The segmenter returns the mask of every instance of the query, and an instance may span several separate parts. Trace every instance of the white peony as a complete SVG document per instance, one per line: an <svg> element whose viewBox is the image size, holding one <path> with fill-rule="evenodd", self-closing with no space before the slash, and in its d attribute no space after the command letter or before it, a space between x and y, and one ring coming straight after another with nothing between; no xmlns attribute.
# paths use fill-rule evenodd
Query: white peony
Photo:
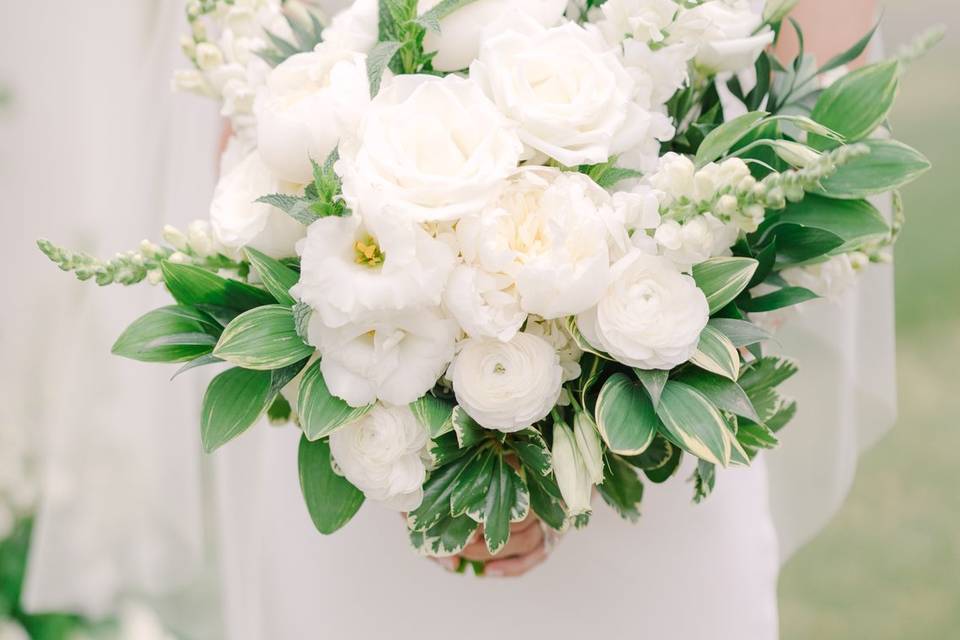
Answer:
<svg viewBox="0 0 960 640"><path fill-rule="evenodd" d="M522 148L516 133L481 90L470 80L453 75L442 78L425 75L405 75L394 78L373 100L354 141L341 147L343 159L337 166L344 180L344 195L350 205L369 214L397 216L416 221L454 220L479 211L497 197L502 181L516 168Z"/></svg>
<svg viewBox="0 0 960 640"><path fill-rule="evenodd" d="M526 333L519 333L508 342L492 339L467 339L462 345L447 374L452 383L457 402L470 417L483 427L508 433L522 430L547 416L556 404L560 394L563 376L558 354L545 339Z"/></svg>
<svg viewBox="0 0 960 640"><path fill-rule="evenodd" d="M640 142L644 127L636 125L646 117L640 106L632 102L633 82L617 56L594 27L583 27L571 22L549 29L530 19L520 17L490 27L490 35L482 44L478 59L470 66L470 76L480 83L502 111L520 126L520 137L529 147L570 166L605 162L610 156L634 147Z"/></svg>
<svg viewBox="0 0 960 640"><path fill-rule="evenodd" d="M312 176L311 159L321 164L336 147L343 134L355 130L370 100L365 56L322 43L312 52L295 54L272 70L267 82L267 90L259 99L256 108L258 123L258 143L261 156L274 173L281 178L296 183L308 183Z"/></svg>
<svg viewBox="0 0 960 640"><path fill-rule="evenodd" d="M595 304L608 277L610 259L609 254L610 226L614 224L613 205L610 195L584 175L545 167L523 167L513 175L498 200L479 215L461 220L457 228L462 253L467 261L493 274L502 273L511 277L517 286L523 310L549 319L575 314Z"/></svg>
<svg viewBox="0 0 960 640"><path fill-rule="evenodd" d="M291 257L296 254L295 245L305 234L305 228L285 213L269 205L255 202L259 197L279 192L293 193L298 190L298 186L277 181L264 164L257 152L252 152L229 172L221 177L216 187L210 209L210 219L216 241L225 248L236 251L245 246L249 246L275 258Z"/></svg>
<svg viewBox="0 0 960 640"><path fill-rule="evenodd" d="M697 349L700 335L710 317L706 298L691 277L681 273L665 258L645 254L638 250L628 255L614 265L614 280L597 306L577 317L577 324L584 337L593 345L624 364L643 369L670 369L689 360Z"/></svg>
<svg viewBox="0 0 960 640"><path fill-rule="evenodd" d="M409 511L419 507L423 496L422 485L426 478L426 470L422 457L428 441L427 431L406 406L395 407L378 404L366 415L334 432L329 440L332 457L341 473L367 497L399 511Z"/></svg>
<svg viewBox="0 0 960 640"><path fill-rule="evenodd" d="M671 31L670 41L694 44L698 47L696 59L697 65L709 72L737 72L751 67L763 50L773 42L775 34L769 27L755 34L762 23L761 13L753 9L749 0L710 0L682 13Z"/></svg>
<svg viewBox="0 0 960 640"><path fill-rule="evenodd" d="M482 338L487 337L508 341L519 331L527 317L527 313L521 309L518 291L512 279L504 274L491 273L470 265L458 265L454 271L444 293L444 305L470 337Z"/></svg>
<svg viewBox="0 0 960 640"><path fill-rule="evenodd" d="M546 27L557 25L567 6L567 0L476 0L456 10L440 22L440 33L429 30L424 39L424 51L437 53L432 62L434 68L441 71L453 71L466 69L477 56L484 30L504 14L523 15ZM440 0L419 0L419 10L422 14L439 4Z"/></svg>
<svg viewBox="0 0 960 640"><path fill-rule="evenodd" d="M400 311L440 305L444 286L454 266L456 256L448 245L432 237L420 226L404 221L383 221L375 226L355 214L347 217L327 217L314 222L308 229L307 237L298 246L301 257L301 273L299 282L292 290L294 296L313 307L327 326L336 327L368 317L382 311Z"/></svg>
<svg viewBox="0 0 960 640"><path fill-rule="evenodd" d="M680 9L675 0L607 0L601 7L601 18L595 22L610 43L616 44L628 37L644 43L660 43L664 41L667 31Z"/></svg>
<svg viewBox="0 0 960 640"><path fill-rule="evenodd" d="M415 401L431 388L444 372L453 357L458 330L456 323L431 310L422 310L414 312L383 313L376 317L334 328L324 325L318 313L312 317L309 327L309 340L322 352L321 370L330 392L355 407L365 406L378 399L391 404L402 405Z"/></svg>

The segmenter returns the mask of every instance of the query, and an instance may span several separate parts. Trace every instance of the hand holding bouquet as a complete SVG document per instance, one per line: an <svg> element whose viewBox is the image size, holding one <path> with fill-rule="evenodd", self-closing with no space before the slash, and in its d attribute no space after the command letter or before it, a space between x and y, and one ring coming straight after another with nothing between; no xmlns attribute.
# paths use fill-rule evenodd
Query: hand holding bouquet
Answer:
<svg viewBox="0 0 960 640"><path fill-rule="evenodd" d="M588 524L593 488L626 519L638 518L644 479L659 484L674 476L684 455L695 456L694 499L709 495L717 466L748 465L761 449L772 448L796 409L776 388L798 370L791 361L764 354L763 315L826 296L872 262L886 261L901 224L900 210L891 225L867 199L908 184L929 167L921 154L888 136L884 128L907 59L889 59L826 82L865 50L873 33L822 66L803 51L785 67L766 50L786 27L792 1L770 1L761 14L745 0L589 0L569 6L566 0L359 0L326 25L302 7L269 0L204 0L187 6L192 33L184 46L194 68L177 75L176 85L219 99L234 131L207 221L163 233L168 246L150 244L106 262L41 241L42 250L62 268L99 283L163 282L176 302L136 320L114 345L115 354L150 362L230 366L211 382L203 402L201 438L210 452L251 428L261 417L294 422L303 433L298 462L304 499L319 532L330 534L347 524L366 499L406 513L412 545L427 555L459 555L480 527L489 554L503 549L513 524L535 516L553 530Z"/></svg>

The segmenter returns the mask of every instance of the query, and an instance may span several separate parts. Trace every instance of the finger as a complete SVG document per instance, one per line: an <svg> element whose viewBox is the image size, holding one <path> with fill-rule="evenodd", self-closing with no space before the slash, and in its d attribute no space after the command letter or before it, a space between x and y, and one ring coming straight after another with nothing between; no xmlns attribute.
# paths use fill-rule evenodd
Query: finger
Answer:
<svg viewBox="0 0 960 640"><path fill-rule="evenodd" d="M526 555L543 546L544 539L542 530L538 527L534 527L512 535L508 543L504 548L501 554L496 555L497 558L503 558Z"/></svg>
<svg viewBox="0 0 960 640"><path fill-rule="evenodd" d="M510 525L510 529L511 533L514 533L526 530L535 525L539 525L539 521L531 509L530 512L524 520Z"/></svg>
<svg viewBox="0 0 960 640"><path fill-rule="evenodd" d="M491 577L518 577L524 575L544 561L547 556L546 551L541 547L532 553L525 555L505 559L493 560L487 563L485 567L485 575Z"/></svg>
<svg viewBox="0 0 960 640"><path fill-rule="evenodd" d="M490 559L493 557L487 549L485 541L482 538L466 546L460 553L460 555L468 560L475 561L485 561Z"/></svg>
<svg viewBox="0 0 960 640"><path fill-rule="evenodd" d="M431 560L446 570L452 572L456 571L459 565L460 559L458 556L452 556L448 557L431 557L430 560Z"/></svg>

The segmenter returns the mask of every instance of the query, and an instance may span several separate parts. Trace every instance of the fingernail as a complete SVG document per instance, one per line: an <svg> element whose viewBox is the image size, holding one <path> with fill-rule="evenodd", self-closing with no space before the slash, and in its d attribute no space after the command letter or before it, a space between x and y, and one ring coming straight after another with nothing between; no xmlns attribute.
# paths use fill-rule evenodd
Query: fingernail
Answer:
<svg viewBox="0 0 960 640"><path fill-rule="evenodd" d="M457 567L457 561L452 557L447 557L440 560L444 568L449 571L455 571Z"/></svg>

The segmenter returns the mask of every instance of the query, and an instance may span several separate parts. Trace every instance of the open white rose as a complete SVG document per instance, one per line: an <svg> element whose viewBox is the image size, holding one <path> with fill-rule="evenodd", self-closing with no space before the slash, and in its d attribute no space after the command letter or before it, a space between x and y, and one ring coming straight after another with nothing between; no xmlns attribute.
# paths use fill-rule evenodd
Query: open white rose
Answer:
<svg viewBox="0 0 960 640"><path fill-rule="evenodd" d="M278 177L292 182L308 183L312 176L311 159L321 164L334 149L344 133L355 129L370 100L365 55L335 48L323 42L312 52L295 54L272 70L267 82L267 90L258 101L256 108L258 123L258 145L263 160Z"/></svg>
<svg viewBox="0 0 960 640"><path fill-rule="evenodd" d="M762 14L751 7L749 0L710 0L680 14L671 32L670 41L696 44L698 48L696 64L710 72L735 72L751 67L763 50L773 42L775 35L769 28L755 34L762 23Z"/></svg>
<svg viewBox="0 0 960 640"><path fill-rule="evenodd" d="M514 279L520 295L522 309L549 319L576 314L595 304L607 279L610 262L609 253L610 225L615 223L611 196L585 175L544 167L523 167L513 175L498 200L479 215L462 220L456 228L465 259L490 273L503 273Z"/></svg>
<svg viewBox="0 0 960 640"><path fill-rule="evenodd" d="M689 360L696 350L700 335L710 317L706 297L691 277L683 274L666 258L648 255L636 250L614 265L614 280L597 306L577 317L578 327L588 342L625 364L643 369L670 369Z"/></svg>
<svg viewBox="0 0 960 640"><path fill-rule="evenodd" d="M305 228L285 213L269 205L255 202L261 196L279 192L295 193L299 188L295 185L279 182L262 162L258 153L254 151L220 178L215 190L210 210L210 219L216 241L226 248L236 251L245 246L249 246L275 258L296 256L295 245L305 234Z"/></svg>
<svg viewBox="0 0 960 640"><path fill-rule="evenodd" d="M404 405L416 400L433 387L453 358L458 329L455 322L441 316L434 310L422 310L414 312L383 313L376 317L334 328L325 325L317 313L309 324L309 342L319 348L322 356L321 370L330 392L355 407L365 406L378 399L391 404Z"/></svg>
<svg viewBox="0 0 960 640"><path fill-rule="evenodd" d="M342 474L367 497L399 511L409 511L417 508L423 499L422 485L426 478L426 471L422 457L428 441L427 432L407 406L386 406L378 404L366 415L334 432L329 440L332 457Z"/></svg>
<svg viewBox="0 0 960 640"><path fill-rule="evenodd" d="M548 29L533 20L521 16L490 26L490 36L483 42L478 59L470 66L470 76L480 83L502 111L520 126L520 137L529 147L569 166L604 162L612 155L633 147L639 142L630 126L632 119L642 116L640 106L632 102L633 82L614 51L594 27L583 27L571 22Z"/></svg>
<svg viewBox="0 0 960 640"><path fill-rule="evenodd" d="M567 0L477 0L458 9L440 22L440 34L430 29L424 39L425 52L437 52L432 62L435 69L442 71L453 71L466 69L477 56L485 28L506 13L527 16L544 26L553 26L561 19L567 6ZM424 13L438 4L442 0L419 0L419 13Z"/></svg>
<svg viewBox="0 0 960 640"><path fill-rule="evenodd" d="M388 220L374 226L355 214L347 217L327 217L314 222L308 229L307 237L298 247L301 257L301 279L293 289L293 295L316 310L327 326L336 327L359 320L381 311L398 311L439 306L444 286L454 266L456 256L448 245L432 237L420 226L406 221Z"/></svg>
<svg viewBox="0 0 960 640"><path fill-rule="evenodd" d="M508 341L519 331L527 317L527 313L520 308L519 294L513 281L509 276L488 272L470 265L458 265L451 276L444 294L444 304L469 336L481 338L486 337Z"/></svg>
<svg viewBox="0 0 960 640"><path fill-rule="evenodd" d="M545 339L526 333L519 333L508 342L492 339L468 339L464 341L447 374L452 383L458 404L481 426L507 433L519 431L530 426L548 415L560 395L563 376L558 354Z"/></svg>
<svg viewBox="0 0 960 640"><path fill-rule="evenodd" d="M343 159L337 166L344 180L344 195L353 208L372 214L397 216L416 221L454 220L479 211L497 197L502 181L516 168L522 147L515 131L478 87L470 80L456 76L403 75L395 78L383 88L371 104L357 134L357 139L341 147Z"/></svg>

